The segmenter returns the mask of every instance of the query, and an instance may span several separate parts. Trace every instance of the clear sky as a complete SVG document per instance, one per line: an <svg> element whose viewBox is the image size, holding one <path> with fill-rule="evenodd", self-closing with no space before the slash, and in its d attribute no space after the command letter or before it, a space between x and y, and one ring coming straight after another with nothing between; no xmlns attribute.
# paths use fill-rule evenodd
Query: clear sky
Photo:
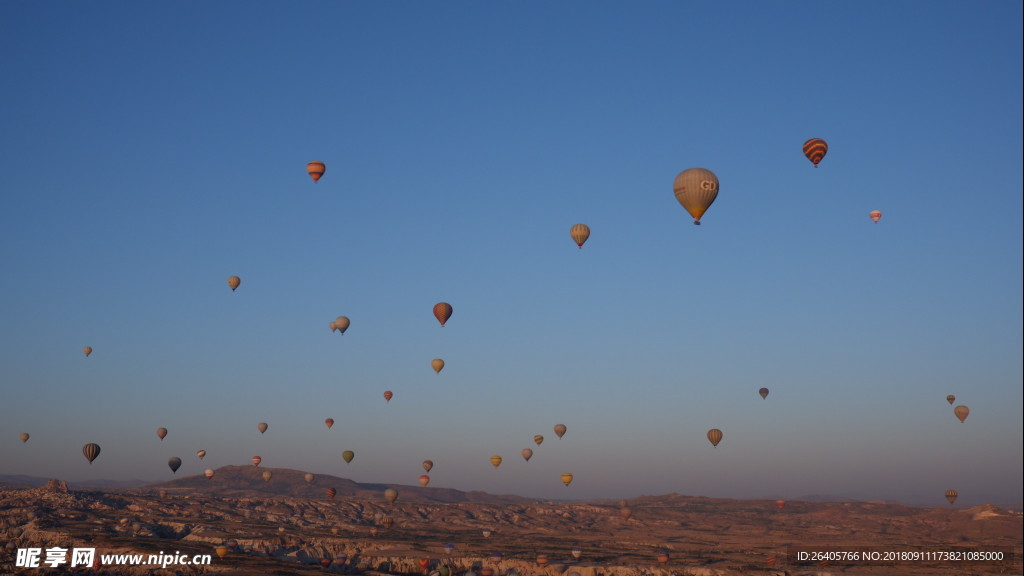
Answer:
<svg viewBox="0 0 1024 576"><path fill-rule="evenodd" d="M431 486L541 497L620 498L663 493L748 498L826 494L942 505L945 489L958 489L961 504L1020 503L1022 499L1022 4L1016 1L764 2L752 1L295 2L0 2L0 401L0 472L68 479L171 479L166 458L182 456L181 476L262 456L264 465L335 474L359 481L415 484L424 458L434 460ZM722 190L698 228L672 195L675 175L694 166L715 171ZM830 151L816 170L801 152L805 139L826 138ZM430 312L438 301L451 302L455 313L443 329ZM576 222L593 230L582 251L568 236ZM304 168L313 159L327 163L326 175L314 184ZM90 466L80 452L86 442L100 443L103 454ZM964 424L954 418L947 394L972 410ZM344 336L327 327L340 314L352 320ZM717 449L704 437L710 427L725 432ZM436 356L448 363L439 375L429 365ZM558 480L563 471L576 475L569 489ZM233 274L243 279L236 293L225 282Z"/></svg>

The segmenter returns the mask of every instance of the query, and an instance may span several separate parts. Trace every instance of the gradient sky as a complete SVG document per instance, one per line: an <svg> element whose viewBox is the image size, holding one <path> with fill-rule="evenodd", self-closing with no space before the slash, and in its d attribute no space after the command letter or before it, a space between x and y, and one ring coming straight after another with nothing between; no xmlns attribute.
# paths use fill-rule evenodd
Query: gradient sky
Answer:
<svg viewBox="0 0 1024 576"><path fill-rule="evenodd" d="M183 457L178 477L262 456L265 465L334 474L363 482L416 483L424 458L435 461L431 486L558 498L625 497L662 493L745 498L835 495L945 506L944 490L957 488L962 505L1020 503L1022 499L1022 4L1014 1L725 2L0 2L0 258L0 472L67 479L172 479L166 458ZM712 169L722 182L719 197L697 228L672 195L673 178L691 166ZM818 170L801 154L802 143L817 136L831 145ZM439 300L453 304L453 319L442 329L430 311ZM593 233L581 251L568 236L577 221ZM324 179L314 185L304 170L311 159L327 163ZM331 334L327 324L340 314L352 318L347 334ZM947 393L972 410L964 424L953 416ZM104 449L91 466L80 452L88 441ZM717 449L704 436L713 426L725 432ZM435 356L448 362L440 376L429 367ZM225 284L230 274L243 278L236 293ZM569 426L562 440L551 431L556 422ZM566 470L576 475L571 488L558 481ZM506 459L496 471L487 460L494 453Z"/></svg>

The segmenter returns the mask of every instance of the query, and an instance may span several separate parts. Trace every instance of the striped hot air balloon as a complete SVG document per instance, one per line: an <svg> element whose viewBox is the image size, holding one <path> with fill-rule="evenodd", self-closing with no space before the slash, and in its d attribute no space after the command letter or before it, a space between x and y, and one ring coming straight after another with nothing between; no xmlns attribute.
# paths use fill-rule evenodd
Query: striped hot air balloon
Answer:
<svg viewBox="0 0 1024 576"><path fill-rule="evenodd" d="M97 458L100 453L101 449L99 445L94 443L87 443L83 448L83 453L86 458L90 464Z"/></svg>
<svg viewBox="0 0 1024 576"><path fill-rule="evenodd" d="M336 489L332 487L325 490L325 494L328 499L333 500L335 497L337 493Z"/></svg>
<svg viewBox="0 0 1024 576"><path fill-rule="evenodd" d="M716 447L722 439L723 435L722 431L718 429L710 429L707 433L707 437L712 444Z"/></svg>
<svg viewBox="0 0 1024 576"><path fill-rule="evenodd" d="M818 138L813 138L806 141L803 146L803 153L813 164L816 168L828 151L828 145L825 140Z"/></svg>
<svg viewBox="0 0 1024 576"><path fill-rule="evenodd" d="M571 237L577 244L580 249L590 236L590 230L588 226L584 224L576 224L571 227L570 232Z"/></svg>
<svg viewBox="0 0 1024 576"><path fill-rule="evenodd" d="M958 497L958 491L950 489L945 492L945 496L948 501L951 505L955 502Z"/></svg>
<svg viewBox="0 0 1024 576"><path fill-rule="evenodd" d="M719 180L712 171L701 168L692 168L683 171L677 175L673 186L676 199L694 219L694 225L700 225L700 219L715 200L719 191Z"/></svg>
<svg viewBox="0 0 1024 576"><path fill-rule="evenodd" d="M314 161L307 164L307 171L311 178L316 182L322 177L325 172L325 164L320 161Z"/></svg>
<svg viewBox="0 0 1024 576"><path fill-rule="evenodd" d="M880 219L882 216L882 212L878 210L872 210L869 214L870 217L873 222L877 223Z"/></svg>

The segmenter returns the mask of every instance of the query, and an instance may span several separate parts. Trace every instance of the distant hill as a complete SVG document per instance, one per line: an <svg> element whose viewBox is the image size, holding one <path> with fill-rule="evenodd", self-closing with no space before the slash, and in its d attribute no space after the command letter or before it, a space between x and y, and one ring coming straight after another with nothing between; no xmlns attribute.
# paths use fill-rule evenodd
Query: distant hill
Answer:
<svg viewBox="0 0 1024 576"><path fill-rule="evenodd" d="M401 501L419 501L445 503L517 504L533 504L539 500L512 495L495 495L478 491L465 492L453 489L394 484L358 483L352 480L324 474L315 475L312 483L305 480L306 472L291 469L248 466L225 466L215 470L214 476L208 480L204 475L194 475L164 482L146 484L137 488L152 491L166 490L170 494L178 493L197 494L221 497L265 497L272 496L310 498L326 498L326 489L333 488L336 492L336 498L352 498L384 501L384 491L389 488L396 489ZM269 481L263 479L263 472L269 472L273 475Z"/></svg>
<svg viewBox="0 0 1024 576"><path fill-rule="evenodd" d="M144 485L148 482L141 480L125 480L92 479L93 480L75 481L69 482L69 488L74 489L96 488L103 489L127 489L136 488ZM28 488L42 486L48 482L50 478L37 477L22 475L0 475L0 488Z"/></svg>

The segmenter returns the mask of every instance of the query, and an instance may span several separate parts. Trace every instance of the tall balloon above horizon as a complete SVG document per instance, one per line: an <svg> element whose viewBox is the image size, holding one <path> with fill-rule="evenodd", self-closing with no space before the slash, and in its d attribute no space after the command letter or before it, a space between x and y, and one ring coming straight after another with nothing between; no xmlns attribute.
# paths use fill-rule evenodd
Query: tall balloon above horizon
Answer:
<svg viewBox="0 0 1024 576"><path fill-rule="evenodd" d="M702 217L718 196L719 188L719 181L716 175L709 170L702 168L692 168L680 172L675 179L673 187L676 199L694 219L694 225L700 225Z"/></svg>

